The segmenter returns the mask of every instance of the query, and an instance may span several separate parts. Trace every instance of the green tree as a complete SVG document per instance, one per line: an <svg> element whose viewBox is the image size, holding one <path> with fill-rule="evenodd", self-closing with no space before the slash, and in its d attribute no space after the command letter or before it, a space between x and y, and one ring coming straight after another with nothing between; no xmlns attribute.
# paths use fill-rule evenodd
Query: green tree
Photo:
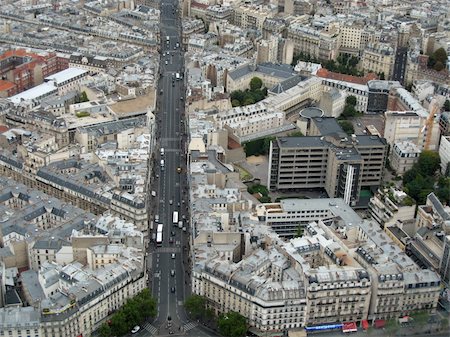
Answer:
<svg viewBox="0 0 450 337"><path fill-rule="evenodd" d="M357 103L357 98L355 97L356 96L350 95L346 97L346 102L345 100L346 105L349 105L355 107Z"/></svg>
<svg viewBox="0 0 450 337"><path fill-rule="evenodd" d="M354 107L355 106L349 105L348 104L344 106L344 109L341 115L344 118L351 118L357 116L358 113L357 112Z"/></svg>
<svg viewBox="0 0 450 337"><path fill-rule="evenodd" d="M447 62L447 54L444 48L439 48L433 53L434 59L437 61L435 62L440 62L444 64Z"/></svg>
<svg viewBox="0 0 450 337"><path fill-rule="evenodd" d="M385 74L386 73L382 72L377 75L379 75L379 79L381 80L385 80Z"/></svg>
<svg viewBox="0 0 450 337"><path fill-rule="evenodd" d="M99 335L102 337L110 337L112 333L111 328L108 324L104 323L100 326L99 331Z"/></svg>
<svg viewBox="0 0 450 337"><path fill-rule="evenodd" d="M440 323L441 330L447 330L449 326L449 319L447 318L443 318Z"/></svg>
<svg viewBox="0 0 450 337"><path fill-rule="evenodd" d="M187 311L191 314L193 318L198 319L204 316L205 315L206 305L206 301L204 297L197 295L190 295L186 300L184 304Z"/></svg>
<svg viewBox="0 0 450 337"><path fill-rule="evenodd" d="M247 325L246 318L238 313L232 311L225 314L219 316L218 323L219 332L226 337L241 337L245 336L247 329Z"/></svg>
<svg viewBox="0 0 450 337"><path fill-rule="evenodd" d="M439 71L443 70L445 66L444 65L441 61L436 61L436 62L433 67L434 70Z"/></svg>
<svg viewBox="0 0 450 337"><path fill-rule="evenodd" d="M81 91L80 98L80 102L85 102L89 101L88 96L87 98L87 94L84 90L82 93Z"/></svg>
<svg viewBox="0 0 450 337"><path fill-rule="evenodd" d="M300 137L304 136L302 132L298 130L296 131L294 131L288 134L288 137Z"/></svg>
<svg viewBox="0 0 450 337"><path fill-rule="evenodd" d="M444 106L443 106L445 111L450 111L450 100L446 100L444 104Z"/></svg>
<svg viewBox="0 0 450 337"><path fill-rule="evenodd" d="M428 312L424 311L423 311L412 314L411 317L412 317L415 324L420 327L424 327L428 322L430 316Z"/></svg>
<svg viewBox="0 0 450 337"><path fill-rule="evenodd" d="M403 184L405 185L410 182L414 180L416 177L418 173L417 169L418 168L414 167L413 168L407 171L403 174Z"/></svg>
<svg viewBox="0 0 450 337"><path fill-rule="evenodd" d="M252 97L248 96L244 99L244 100L242 104L242 106L250 105L255 103L255 101Z"/></svg>
<svg viewBox="0 0 450 337"><path fill-rule="evenodd" d="M442 203L450 204L450 177L445 177L443 176L438 179L436 194Z"/></svg>
<svg viewBox="0 0 450 337"><path fill-rule="evenodd" d="M304 233L304 226L300 224L299 224L297 228L295 237L302 237Z"/></svg>
<svg viewBox="0 0 450 337"><path fill-rule="evenodd" d="M433 176L440 166L440 158L438 153L433 151L426 150L421 152L418 162L417 161L418 172L425 176Z"/></svg>
<svg viewBox="0 0 450 337"><path fill-rule="evenodd" d="M346 134L350 135L354 134L354 129L353 125L350 121L344 120L339 120L338 122L341 127Z"/></svg>
<svg viewBox="0 0 450 337"><path fill-rule="evenodd" d="M251 91L255 91L262 88L263 83L261 79L258 77L253 77L250 81L250 89Z"/></svg>
<svg viewBox="0 0 450 337"><path fill-rule="evenodd" d="M387 331L389 336L393 336L399 329L399 325L396 319L391 319L388 321L387 322L385 327Z"/></svg>
<svg viewBox="0 0 450 337"><path fill-rule="evenodd" d="M231 101L232 107L236 107L241 106L241 102L237 99L232 99Z"/></svg>

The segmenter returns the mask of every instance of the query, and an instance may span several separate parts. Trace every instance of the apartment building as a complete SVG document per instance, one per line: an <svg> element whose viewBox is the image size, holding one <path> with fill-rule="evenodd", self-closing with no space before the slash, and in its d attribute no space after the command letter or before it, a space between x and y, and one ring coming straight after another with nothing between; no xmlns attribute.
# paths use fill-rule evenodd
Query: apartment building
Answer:
<svg viewBox="0 0 450 337"><path fill-rule="evenodd" d="M434 193L430 193L427 197L426 204L418 207L416 219L416 228L426 227L430 229L442 227L447 234L450 230L450 207L448 206L444 207Z"/></svg>
<svg viewBox="0 0 450 337"><path fill-rule="evenodd" d="M384 44L369 44L363 51L360 64L361 64L361 69L366 73L372 72L378 74L386 79L390 79L393 73L394 64L395 60L395 51L390 45Z"/></svg>
<svg viewBox="0 0 450 337"><path fill-rule="evenodd" d="M444 249L439 272L441 276L442 282L448 286L450 283L450 235L447 235L444 240Z"/></svg>
<svg viewBox="0 0 450 337"><path fill-rule="evenodd" d="M348 54L352 54L359 55L362 46L364 46L363 39L363 33L365 29L364 25L355 23L348 23L350 24L345 24L340 27L339 30L340 43L339 48L340 52L344 52Z"/></svg>
<svg viewBox="0 0 450 337"><path fill-rule="evenodd" d="M310 27L305 27L304 24L298 23L293 23L288 28L288 38L294 43L294 54L298 54L302 53L319 60L335 60L338 54L339 40L338 36L316 30Z"/></svg>
<svg viewBox="0 0 450 337"><path fill-rule="evenodd" d="M390 164L393 170L399 174L402 174L411 169L418 160L421 152L420 148L415 144L411 142L404 141L394 143L392 151L390 155Z"/></svg>
<svg viewBox="0 0 450 337"><path fill-rule="evenodd" d="M0 336L20 337L24 336L37 337L44 337L40 324L39 311L32 307L4 307L0 309Z"/></svg>
<svg viewBox="0 0 450 337"><path fill-rule="evenodd" d="M271 143L269 155L269 165L268 186L270 190L293 189L325 188L330 197L342 197L348 203L354 205L358 202L361 189L377 189L381 182L383 169L387 154L387 145L384 139L377 136L352 136L350 140L339 128L333 118L312 118L312 130L322 128L326 133L336 129L336 132L319 136L310 131L308 137L293 137L279 138Z"/></svg>
<svg viewBox="0 0 450 337"><path fill-rule="evenodd" d="M276 11L269 7L252 5L243 5L234 7L233 18L233 24L244 29L251 29L255 30L262 31L264 22L268 18L272 18L276 13Z"/></svg>
<svg viewBox="0 0 450 337"><path fill-rule="evenodd" d="M410 198L405 192L392 188L380 188L370 200L368 207L369 212L372 218L383 228L394 226L399 222L404 222L413 220L415 217L415 208L416 206L412 198Z"/></svg>
<svg viewBox="0 0 450 337"><path fill-rule="evenodd" d="M439 149L439 154L441 161L441 174L446 175L450 175L450 165L449 167L450 159L450 136L441 135L441 139Z"/></svg>
<svg viewBox="0 0 450 337"><path fill-rule="evenodd" d="M239 312L248 319L250 326L260 331L281 331L287 329L299 328L306 325L306 295L303 277L296 269L290 268L287 258L274 248L266 250L257 250L244 260L235 264L230 264L219 261L210 260L203 265L194 269L192 277L192 289L193 293L206 297L208 306L218 313L233 311Z"/></svg>
<svg viewBox="0 0 450 337"><path fill-rule="evenodd" d="M3 95L3 97L8 97L31 88L42 83L45 77L49 76L68 67L58 60L58 56L54 53L40 53L40 54L29 52L23 49L17 49L15 50L10 50L0 55L0 74L2 78L0 81L0 92L6 90L7 90L7 95Z"/></svg>
<svg viewBox="0 0 450 337"><path fill-rule="evenodd" d="M260 138L262 134L269 134L279 132L285 124L285 114L280 111L274 111L270 109L263 103L260 102L255 104L241 107L236 107L230 110L219 112L215 117L215 119L219 128L227 128L231 133L234 139L240 143L256 138Z"/></svg>

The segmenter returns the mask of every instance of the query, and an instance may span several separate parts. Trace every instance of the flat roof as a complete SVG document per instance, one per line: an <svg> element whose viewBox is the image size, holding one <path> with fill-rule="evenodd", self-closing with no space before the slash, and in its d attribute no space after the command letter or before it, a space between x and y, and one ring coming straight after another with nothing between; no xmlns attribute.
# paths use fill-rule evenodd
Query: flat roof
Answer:
<svg viewBox="0 0 450 337"><path fill-rule="evenodd" d="M71 67L59 72L49 76L45 78L45 81L56 81L57 84L59 84L83 74L88 73L88 71L80 68Z"/></svg>
<svg viewBox="0 0 450 337"><path fill-rule="evenodd" d="M57 93L57 88L52 84L54 83L43 83L39 85L11 97L9 99L11 102L16 104L21 102L23 100L27 101L28 100L38 99L45 96L50 95L52 92Z"/></svg>

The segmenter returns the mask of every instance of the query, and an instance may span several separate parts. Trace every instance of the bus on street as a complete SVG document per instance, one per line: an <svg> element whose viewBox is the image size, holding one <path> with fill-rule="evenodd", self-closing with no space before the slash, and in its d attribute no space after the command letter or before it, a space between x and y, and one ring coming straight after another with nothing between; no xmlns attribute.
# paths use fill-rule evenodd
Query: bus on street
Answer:
<svg viewBox="0 0 450 337"><path fill-rule="evenodd" d="M178 217L178 211L174 211L173 214L173 223L174 225L178 225L178 220L179 222Z"/></svg>
<svg viewBox="0 0 450 337"><path fill-rule="evenodd" d="M162 246L163 238L163 224L158 224L156 238L156 242L158 247L160 247Z"/></svg>

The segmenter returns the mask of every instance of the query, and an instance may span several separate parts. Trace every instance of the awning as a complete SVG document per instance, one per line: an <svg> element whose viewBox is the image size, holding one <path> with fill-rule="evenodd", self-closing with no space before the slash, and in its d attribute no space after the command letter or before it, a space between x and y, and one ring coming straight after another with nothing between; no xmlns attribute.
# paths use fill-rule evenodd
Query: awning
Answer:
<svg viewBox="0 0 450 337"><path fill-rule="evenodd" d="M362 327L364 330L368 330L369 326L369 324L367 320L362 320Z"/></svg>
<svg viewBox="0 0 450 337"><path fill-rule="evenodd" d="M345 333L351 332L355 332L357 331L357 327L356 322L344 322L342 327L342 331Z"/></svg>
<svg viewBox="0 0 450 337"><path fill-rule="evenodd" d="M379 319L380 320L375 320L374 323L375 328L380 329L380 328L384 328L385 326L385 322L386 324L385 320Z"/></svg>

